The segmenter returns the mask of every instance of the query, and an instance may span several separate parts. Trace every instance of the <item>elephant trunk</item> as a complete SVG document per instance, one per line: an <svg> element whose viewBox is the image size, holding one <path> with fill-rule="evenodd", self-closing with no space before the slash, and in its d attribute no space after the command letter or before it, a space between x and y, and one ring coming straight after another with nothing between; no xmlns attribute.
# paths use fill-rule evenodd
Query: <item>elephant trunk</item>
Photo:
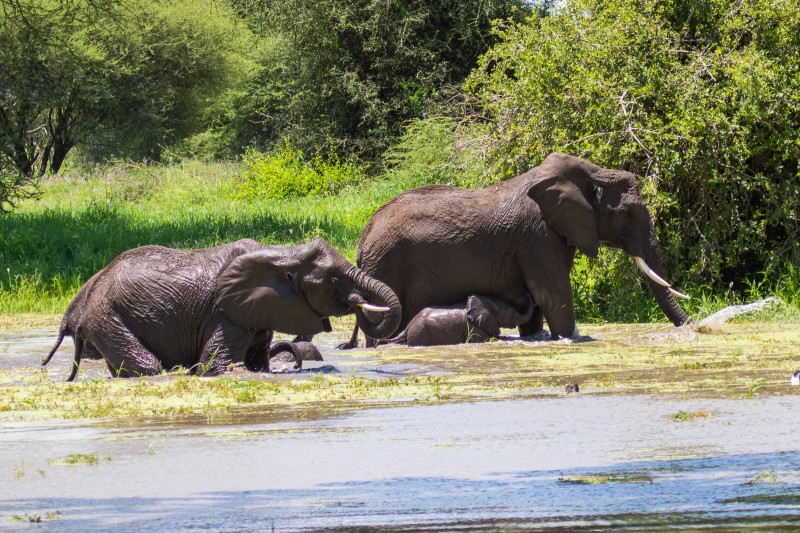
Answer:
<svg viewBox="0 0 800 533"><path fill-rule="evenodd" d="M524 313L521 313L512 306L511 309L511 323L507 326L504 325L504 327L516 327L529 321L533 315L535 305L529 293L527 299L527 306Z"/></svg>
<svg viewBox="0 0 800 533"><path fill-rule="evenodd" d="M367 301L354 302L354 310L358 325L367 336L376 339L386 339L395 333L400 324L402 316L402 307L398 297L389 286L368 275L358 268L352 268L346 272L346 276L353 281L356 292L362 294Z"/></svg>
<svg viewBox="0 0 800 533"><path fill-rule="evenodd" d="M663 271L663 260L655 239L651 237L651 242L643 257L636 257L637 266L646 274L649 286L659 306L671 322L676 326L681 326L692 323L692 321L677 302L676 297L689 298L672 288L658 273Z"/></svg>

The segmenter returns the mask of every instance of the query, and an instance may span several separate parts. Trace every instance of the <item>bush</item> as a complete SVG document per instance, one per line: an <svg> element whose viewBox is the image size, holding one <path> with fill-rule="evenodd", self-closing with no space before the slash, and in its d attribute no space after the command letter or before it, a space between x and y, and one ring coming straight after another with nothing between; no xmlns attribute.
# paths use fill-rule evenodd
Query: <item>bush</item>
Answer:
<svg viewBox="0 0 800 533"><path fill-rule="evenodd" d="M309 161L305 161L303 151L293 149L288 140L284 147L272 153L264 153L250 149L244 156L244 168L242 172L243 181L239 190L243 197L250 198L261 197L279 199L293 196L322 195L330 195L338 193L346 187L358 183L364 179L364 169L353 160L342 161L335 152L330 151L327 157L316 156Z"/></svg>
<svg viewBox="0 0 800 533"><path fill-rule="evenodd" d="M795 2L758 0L685 2L677 0L568 0L548 17L532 16L526 23L497 28L502 41L487 53L467 84L490 123L493 164L506 177L540 163L549 152L560 151L582 156L603 167L627 169L641 177L664 253L666 270L672 282L747 289L747 280L763 272L773 278L786 263L800 264L800 222L800 142L800 13ZM625 276L608 261L611 270L596 269L601 276Z"/></svg>
<svg viewBox="0 0 800 533"><path fill-rule="evenodd" d="M333 143L338 153L355 155L363 161L376 163L382 153L398 138L407 120L424 117L440 105L466 77L480 54L494 42L491 21L497 18L521 20L532 4L523 0L410 0L401 2L380 0L274 0L267 2L235 1L266 36L259 58L260 68L242 96L231 124L237 141L268 148L287 136L297 148L312 156L327 143Z"/></svg>
<svg viewBox="0 0 800 533"><path fill-rule="evenodd" d="M390 168L388 174L392 180L400 182L406 189L427 184L447 184L460 187L473 188L485 187L496 180L486 169L483 158L471 149L467 139L478 136L474 127L461 127L452 119L444 117L412 120L407 126L398 143L391 147L384 156L384 160Z"/></svg>

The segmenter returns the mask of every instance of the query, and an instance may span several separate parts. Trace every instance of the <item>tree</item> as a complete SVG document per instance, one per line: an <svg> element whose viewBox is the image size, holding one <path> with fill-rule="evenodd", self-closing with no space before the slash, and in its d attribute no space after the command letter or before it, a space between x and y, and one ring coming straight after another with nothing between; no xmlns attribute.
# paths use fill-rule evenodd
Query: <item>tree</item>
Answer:
<svg viewBox="0 0 800 533"><path fill-rule="evenodd" d="M795 0L743 1L569 0L548 17L533 16L523 24L498 27L500 42L486 54L466 85L490 122L494 164L506 176L535 165L553 150L583 156L604 167L627 169L643 177L643 186L651 201L670 271L686 281L709 283L713 279L741 287L758 272L776 272L788 261L798 265L800 193L800 52L800 11Z"/></svg>
<svg viewBox="0 0 800 533"><path fill-rule="evenodd" d="M476 58L494 42L490 21L497 18L520 20L529 10L529 2L521 0L346 0L272 0L268 2L240 0L235 4L251 18L261 16L254 25L269 36L261 57L261 69L241 98L239 108L249 111L237 117L233 125L238 139L254 146L270 146L290 136L293 145L312 153L327 150L326 145L331 143L342 152L375 160L398 135L407 120L424 116L454 92L475 64Z"/></svg>
<svg viewBox="0 0 800 533"><path fill-rule="evenodd" d="M157 158L164 147L202 127L199 118L211 99L242 79L248 67L249 31L221 4L212 0L195 0L178 4L167 0L136 2L107 0L103 5L114 9L98 9L103 0L35 0L29 3L13 2L5 4L0 25L0 70L5 74L0 82L0 152L25 176L59 171L68 152L80 144L85 157L121 156Z"/></svg>

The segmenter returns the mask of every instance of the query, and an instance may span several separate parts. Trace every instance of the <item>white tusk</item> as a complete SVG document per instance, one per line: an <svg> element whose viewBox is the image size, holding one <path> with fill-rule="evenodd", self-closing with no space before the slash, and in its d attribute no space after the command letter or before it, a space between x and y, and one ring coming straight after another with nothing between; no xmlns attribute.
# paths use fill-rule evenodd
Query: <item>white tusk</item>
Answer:
<svg viewBox="0 0 800 533"><path fill-rule="evenodd" d="M691 300L691 297L674 289L670 287L669 290L675 297L687 300Z"/></svg>
<svg viewBox="0 0 800 533"><path fill-rule="evenodd" d="M387 307L379 306L369 303L359 303L357 306L365 310L376 312L380 312L383 313L391 311L391 308Z"/></svg>
<svg viewBox="0 0 800 533"><path fill-rule="evenodd" d="M655 282L665 287L670 287L669 283L655 273L646 263L643 258L637 256L634 258L637 266L644 274Z"/></svg>

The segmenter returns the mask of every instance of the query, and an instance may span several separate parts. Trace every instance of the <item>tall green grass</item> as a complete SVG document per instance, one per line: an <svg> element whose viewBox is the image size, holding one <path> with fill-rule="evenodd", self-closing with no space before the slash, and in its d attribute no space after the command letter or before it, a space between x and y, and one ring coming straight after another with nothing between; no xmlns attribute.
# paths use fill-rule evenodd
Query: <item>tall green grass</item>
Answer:
<svg viewBox="0 0 800 533"><path fill-rule="evenodd" d="M357 242L364 225L374 210L400 190L387 181L375 181L368 186L352 187L333 197L312 196L281 199L248 199L239 193L239 164L188 161L174 166L145 166L125 165L86 173L52 177L43 182L41 199L23 204L16 212L0 218L0 313L41 312L61 312L82 283L121 252L141 245L154 244L186 249L213 246L247 237L267 243L290 245L322 236L351 260L355 260Z"/></svg>
<svg viewBox="0 0 800 533"><path fill-rule="evenodd" d="M349 186L335 195L271 199L242 194L241 163L188 161L168 166L149 166L124 164L48 178L43 182L41 199L28 201L12 214L0 217L0 313L61 313L73 295L86 280L124 250L148 244L187 249L212 246L247 237L266 243L291 245L322 236L354 262L357 243L366 221L381 204L410 187L435 178L426 177L426 168L435 164L411 159L400 163L382 178L365 179L362 183ZM666 320L632 261L622 253L604 249L599 259L591 261L579 255L571 278L579 321L649 322ZM789 266L778 280L755 274L745 292L734 292L714 285L678 288L694 297L683 305L691 317L701 318L723 307L775 295L787 302L780 312L796 316L800 305L800 269ZM673 273L666 273L672 279L680 277Z"/></svg>

